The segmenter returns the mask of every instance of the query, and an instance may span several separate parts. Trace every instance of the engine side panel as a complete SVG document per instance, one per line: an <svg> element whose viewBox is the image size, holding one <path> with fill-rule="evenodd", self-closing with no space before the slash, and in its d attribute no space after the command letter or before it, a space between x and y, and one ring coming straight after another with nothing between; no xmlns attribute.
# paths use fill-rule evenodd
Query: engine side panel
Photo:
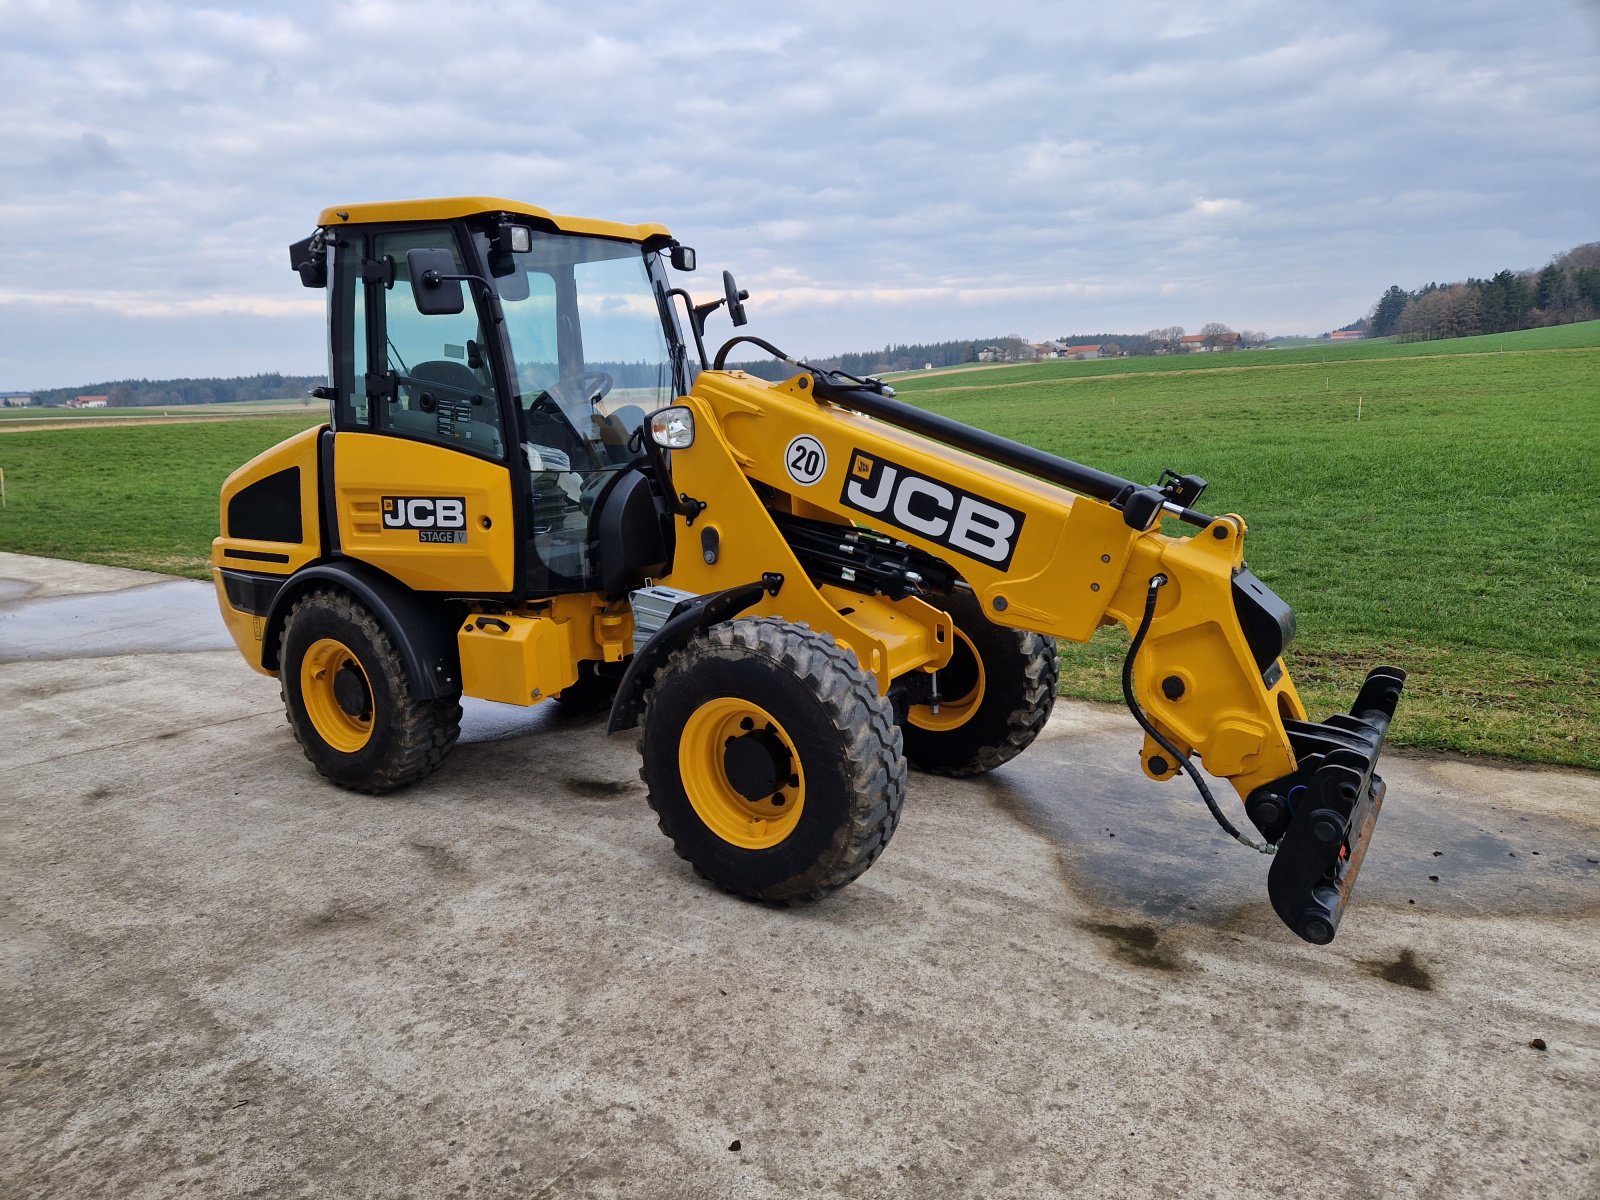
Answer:
<svg viewBox="0 0 1600 1200"><path fill-rule="evenodd" d="M294 436L262 453L231 474L223 485L220 500L220 535L212 542L213 577L224 622L241 653L254 669L272 674L262 663L266 608L279 582L321 557L324 551L321 528L318 446L326 426L319 426Z"/></svg>

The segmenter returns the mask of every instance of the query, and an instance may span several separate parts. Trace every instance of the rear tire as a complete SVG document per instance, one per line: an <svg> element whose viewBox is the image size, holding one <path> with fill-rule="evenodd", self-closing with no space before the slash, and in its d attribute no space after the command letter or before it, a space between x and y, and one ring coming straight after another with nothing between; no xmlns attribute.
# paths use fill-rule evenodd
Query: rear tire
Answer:
<svg viewBox="0 0 1600 1200"><path fill-rule="evenodd" d="M749 618L712 626L666 660L647 696L639 744L649 802L679 854L702 875L734 894L775 903L816 899L853 881L875 861L894 833L903 806L906 767L890 706L852 657L830 637L772 618Z"/></svg>
<svg viewBox="0 0 1600 1200"><path fill-rule="evenodd" d="M943 697L938 714L928 706L912 706L902 726L906 759L916 770L950 776L970 776L990 771L1022 753L1043 728L1053 708L1060 669L1053 638L1000 626L987 619L977 598L970 593L954 591L942 605L954 620L958 642L949 665L939 673Z"/></svg>
<svg viewBox="0 0 1600 1200"><path fill-rule="evenodd" d="M297 600L288 615L280 641L279 678L286 715L303 752L318 772L340 786L373 794L390 792L431 774L444 761L459 736L459 693L429 701L416 698L402 660L387 630L363 604L342 590L318 589Z"/></svg>

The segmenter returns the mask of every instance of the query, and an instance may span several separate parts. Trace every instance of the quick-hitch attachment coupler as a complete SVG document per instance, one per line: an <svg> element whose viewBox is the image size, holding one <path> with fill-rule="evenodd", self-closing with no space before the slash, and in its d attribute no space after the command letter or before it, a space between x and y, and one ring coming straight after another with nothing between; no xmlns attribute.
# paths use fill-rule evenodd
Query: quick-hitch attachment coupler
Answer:
<svg viewBox="0 0 1600 1200"><path fill-rule="evenodd" d="M1375 768L1406 677L1406 671L1385 665L1371 670L1348 715L1336 714L1323 723L1284 721L1298 764L1293 774L1256 789L1246 802L1246 811L1261 833L1278 847L1268 877L1269 896L1277 914L1291 930L1308 942L1322 946L1333 940L1344 908L1348 903L1382 804L1386 788Z"/></svg>

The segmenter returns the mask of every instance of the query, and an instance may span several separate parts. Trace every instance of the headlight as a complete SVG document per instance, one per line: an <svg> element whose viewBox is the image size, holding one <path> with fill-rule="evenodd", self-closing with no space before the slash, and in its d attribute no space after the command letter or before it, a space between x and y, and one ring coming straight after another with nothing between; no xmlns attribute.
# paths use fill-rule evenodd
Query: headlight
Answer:
<svg viewBox="0 0 1600 1200"><path fill-rule="evenodd" d="M695 436L694 416L691 410L680 405L656 410L649 419L650 436L657 445L669 449L684 449L692 446Z"/></svg>

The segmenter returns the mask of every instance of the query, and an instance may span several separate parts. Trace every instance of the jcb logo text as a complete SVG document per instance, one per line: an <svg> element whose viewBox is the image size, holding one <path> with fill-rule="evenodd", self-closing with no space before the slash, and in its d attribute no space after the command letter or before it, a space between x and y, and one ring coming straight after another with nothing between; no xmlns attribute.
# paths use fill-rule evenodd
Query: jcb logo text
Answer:
<svg viewBox="0 0 1600 1200"><path fill-rule="evenodd" d="M1004 569L1008 567L1024 521L1023 513L919 474L887 460L855 450L840 499L842 503L860 512L876 515L898 527L953 550Z"/></svg>
<svg viewBox="0 0 1600 1200"><path fill-rule="evenodd" d="M465 499L457 497L386 497L382 498L383 523L386 528L423 530L444 529L462 529L466 526Z"/></svg>

